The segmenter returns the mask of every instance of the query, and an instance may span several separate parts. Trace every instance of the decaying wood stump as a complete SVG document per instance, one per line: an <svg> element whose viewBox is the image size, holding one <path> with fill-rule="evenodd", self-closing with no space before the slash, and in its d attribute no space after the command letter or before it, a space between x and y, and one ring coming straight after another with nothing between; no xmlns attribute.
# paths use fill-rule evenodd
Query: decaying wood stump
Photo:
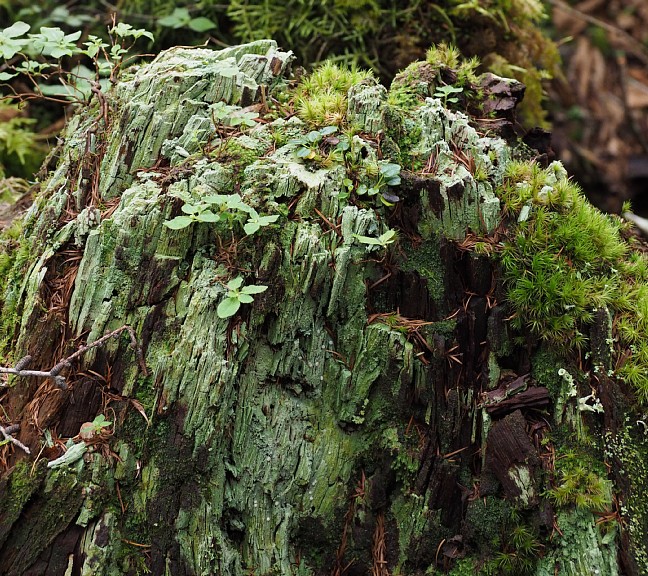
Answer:
<svg viewBox="0 0 648 576"><path fill-rule="evenodd" d="M290 109L290 55L269 40L223 50L173 48L122 80L108 96L108 116L97 106L75 115L33 205L22 219L19 238L5 236L1 330L5 366L30 355L30 368L47 370L82 347L123 326L132 327L147 367L142 366L126 329L100 346L90 347L64 367L65 388L48 378L11 376L2 396L2 426L20 425L13 436L31 450L30 456L11 442L3 446L0 510L0 574L32 574L220 574L415 574L458 573L525 574L640 574L637 552L643 545L630 530L603 529L591 508L558 505L546 495L556 481L551 468L552 428L577 431L582 416L555 384L559 363L545 344L513 344L499 266L492 254L470 249L478 240L497 244L505 233L497 191L512 158L525 152L442 105L429 78L400 76L424 94L417 105L402 111L389 102L387 89L365 80L349 91L347 120L357 125L350 147L357 172L334 156L318 164L296 154L311 129ZM359 185L375 177L365 167L380 160L401 163L407 157L423 159L418 167L401 164L401 183L391 189L399 199L391 206L357 194ZM488 76L490 125L510 134L510 114L521 87ZM245 286L268 286L228 318L217 312L232 279L241 276ZM198 219L177 230L164 225L176 216L206 213L207 208L187 209L216 194L231 198L216 222ZM218 117L218 101L234 106L230 114L259 113L255 126L235 128ZM623 406L623 393L611 383L604 402L609 420L614 406ZM242 229L255 215L279 217L250 235ZM336 148L341 132L318 140L315 153ZM612 429L613 423L586 413L593 430ZM379 240L390 228L398 231L398 241ZM484 176L478 179L470 159L478 159ZM618 490L635 491L632 478Z"/></svg>

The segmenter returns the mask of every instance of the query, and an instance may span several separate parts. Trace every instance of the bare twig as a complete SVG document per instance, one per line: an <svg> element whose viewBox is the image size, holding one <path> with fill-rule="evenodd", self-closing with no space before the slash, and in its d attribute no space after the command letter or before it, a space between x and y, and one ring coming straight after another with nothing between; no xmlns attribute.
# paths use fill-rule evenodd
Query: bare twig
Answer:
<svg viewBox="0 0 648 576"><path fill-rule="evenodd" d="M624 30L601 19L585 13L575 8L570 6L562 0L548 0L548 3L556 8L565 12L574 17L604 29L609 32L626 45L625 48L645 64L648 64L648 51L645 46Z"/></svg>
<svg viewBox="0 0 648 576"><path fill-rule="evenodd" d="M30 454L30 449L18 440L11 436L11 433L19 430L19 425L11 425L13 426L4 427L0 426L0 434L8 441L12 443L23 450L28 454Z"/></svg>
<svg viewBox="0 0 648 576"><path fill-rule="evenodd" d="M128 331L131 339L131 345L135 351L139 366L144 376L148 376L148 373L141 348L138 343L133 328L127 325L123 326L106 334L97 340L89 344L82 346L75 352L66 358L60 361L48 371L30 370L25 369L32 360L32 356L26 356L19 360L13 368L0 366L0 373L5 373L25 377L30 377L52 378L59 388L66 389L66 377L59 375L64 368L71 366L72 361L91 349L103 345L111 338L119 336L123 331Z"/></svg>

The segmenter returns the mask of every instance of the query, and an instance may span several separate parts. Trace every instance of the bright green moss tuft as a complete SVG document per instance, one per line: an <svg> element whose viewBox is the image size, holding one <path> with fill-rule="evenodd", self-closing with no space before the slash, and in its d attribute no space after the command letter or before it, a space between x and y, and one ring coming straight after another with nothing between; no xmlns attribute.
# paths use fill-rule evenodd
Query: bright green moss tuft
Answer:
<svg viewBox="0 0 648 576"><path fill-rule="evenodd" d="M453 69L457 75L457 79L456 83L460 86L467 84L475 84L479 81L475 72L480 64L479 59L475 57L465 59L458 48L452 44L440 43L429 48L426 53L426 61L436 67L443 68Z"/></svg>
<svg viewBox="0 0 648 576"><path fill-rule="evenodd" d="M499 193L507 215L517 220L500 253L508 300L514 309L513 326L522 331L527 330L565 353L574 350L587 350L588 334L598 308L607 307L615 316L613 341L616 364L616 375L626 379L633 387L641 403L648 403L648 284L648 263L644 255L633 252L621 235L624 224L619 217L602 214L583 197L578 186L569 180L563 167L554 161L546 170L530 162L512 162L507 168Z"/></svg>
<svg viewBox="0 0 648 576"><path fill-rule="evenodd" d="M604 470L597 470L596 463L592 458L582 454L578 454L573 451L569 451L556 457L555 465L556 473L553 487L548 492L548 496L557 506L565 508L573 506L595 512L602 512L610 508L612 504L612 482L604 478L605 474Z"/></svg>
<svg viewBox="0 0 648 576"><path fill-rule="evenodd" d="M364 81L376 82L372 72L352 68L340 67L332 62L326 61L311 74L303 79L297 90L297 95L296 99L298 116L308 124L312 126L340 126L345 123L347 111L347 92L351 87Z"/></svg>

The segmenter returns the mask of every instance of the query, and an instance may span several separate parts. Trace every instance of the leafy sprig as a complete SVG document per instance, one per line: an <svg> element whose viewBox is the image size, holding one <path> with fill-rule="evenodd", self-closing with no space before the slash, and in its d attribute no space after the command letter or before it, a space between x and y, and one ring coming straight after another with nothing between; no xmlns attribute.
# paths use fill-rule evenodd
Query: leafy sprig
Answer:
<svg viewBox="0 0 648 576"><path fill-rule="evenodd" d="M18 76L22 76L30 82L37 96L53 99L60 97L72 100L86 100L92 93L91 82L105 82L109 76L112 81L123 63L125 57L138 39L145 36L153 41L153 35L145 29L137 29L123 22L113 24L109 31L110 44L95 35L89 35L81 45L77 44L82 34L81 30L68 34L57 27L41 27L39 33L28 33L32 27L25 22L19 21L0 31L0 59L4 60L3 70L0 74L0 82L6 82ZM64 69L60 61L63 57L89 57L93 61L94 72L82 65L71 71ZM33 97L33 94L14 94L14 97L22 98ZM47 84L53 80L57 80L59 85Z"/></svg>
<svg viewBox="0 0 648 576"><path fill-rule="evenodd" d="M228 318L237 313L242 304L248 304L253 302L252 294L258 294L266 291L268 287L263 285L253 285L243 286L243 278L240 276L231 280L226 285L228 291L224 300L220 302L217 308L217 314L219 318L224 319Z"/></svg>
<svg viewBox="0 0 648 576"><path fill-rule="evenodd" d="M227 195L215 194L203 196L200 200L195 201L188 197L183 197L184 203L181 210L184 214L165 221L164 225L171 229L176 230L184 229L195 222L218 223L223 217L232 220L236 211L247 214L248 218L243 227L246 234L251 235L255 233L261 228L275 222L280 215L261 216L255 209L244 202L238 193Z"/></svg>

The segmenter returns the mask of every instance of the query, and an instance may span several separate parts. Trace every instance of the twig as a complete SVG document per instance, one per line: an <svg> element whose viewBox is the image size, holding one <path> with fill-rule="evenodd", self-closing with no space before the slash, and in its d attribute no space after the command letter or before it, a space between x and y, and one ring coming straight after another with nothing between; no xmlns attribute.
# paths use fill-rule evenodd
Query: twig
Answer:
<svg viewBox="0 0 648 576"><path fill-rule="evenodd" d="M25 369L31 361L32 357L28 355L19 360L13 368L5 367L0 366L0 373L5 373L25 377L31 377L52 378L59 388L66 389L66 378L59 373L65 368L71 366L72 361L91 349L102 345L111 338L119 336L123 331L128 331L131 339L131 345L135 351L139 366L144 376L148 376L148 373L141 348L138 343L133 328L127 325L124 325L89 344L82 346L70 356L60 361L48 371L30 370Z"/></svg>
<svg viewBox="0 0 648 576"><path fill-rule="evenodd" d="M631 53L645 64L648 65L648 50L638 41L632 36L624 30L603 20L583 12L570 6L562 0L548 0L548 3L572 16L604 29L616 36L626 44L626 47Z"/></svg>
<svg viewBox="0 0 648 576"><path fill-rule="evenodd" d="M0 434L8 441L12 443L23 450L28 454L30 454L30 449L18 440L11 436L11 433L19 430L19 425L11 425L13 426L4 427L0 426Z"/></svg>

